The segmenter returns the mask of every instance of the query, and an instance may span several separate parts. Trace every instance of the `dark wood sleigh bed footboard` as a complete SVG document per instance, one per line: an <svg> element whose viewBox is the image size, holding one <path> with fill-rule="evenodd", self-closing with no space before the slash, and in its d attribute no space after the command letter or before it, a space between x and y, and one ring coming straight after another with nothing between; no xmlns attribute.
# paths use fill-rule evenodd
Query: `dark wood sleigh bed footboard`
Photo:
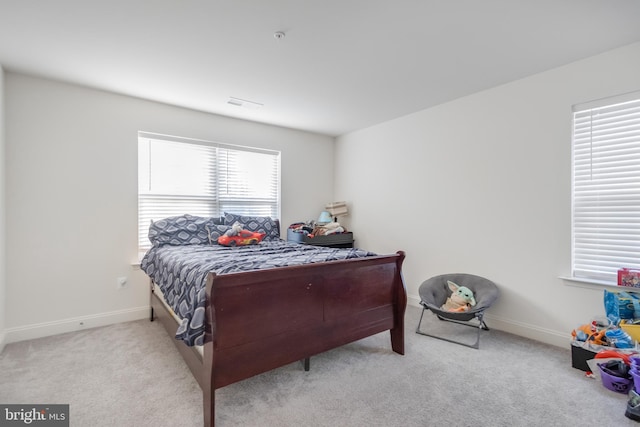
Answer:
<svg viewBox="0 0 640 427"><path fill-rule="evenodd" d="M391 346L394 352L404 355L404 318L407 300L401 269L405 254L401 251L395 254L221 275L209 274L206 287L207 303L204 356L176 339L176 345L203 390L204 426L213 426L215 421L215 389L384 331L390 330ZM176 330L175 322L162 303L152 296L152 308L172 337Z"/></svg>

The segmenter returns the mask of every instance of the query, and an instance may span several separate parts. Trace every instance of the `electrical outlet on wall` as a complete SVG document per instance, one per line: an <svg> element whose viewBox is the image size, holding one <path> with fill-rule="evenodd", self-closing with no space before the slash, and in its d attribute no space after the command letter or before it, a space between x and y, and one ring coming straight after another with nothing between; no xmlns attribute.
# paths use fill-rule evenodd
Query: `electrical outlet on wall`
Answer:
<svg viewBox="0 0 640 427"><path fill-rule="evenodd" d="M128 283L127 278L128 277L118 277L117 280L117 287L118 289L122 289L126 288Z"/></svg>

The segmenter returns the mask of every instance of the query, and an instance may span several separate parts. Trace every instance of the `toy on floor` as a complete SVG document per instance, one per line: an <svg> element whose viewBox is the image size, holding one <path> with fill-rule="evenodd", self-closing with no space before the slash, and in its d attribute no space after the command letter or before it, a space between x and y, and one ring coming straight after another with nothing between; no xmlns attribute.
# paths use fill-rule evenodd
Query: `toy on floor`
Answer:
<svg viewBox="0 0 640 427"><path fill-rule="evenodd" d="M573 330L571 334L575 340L584 342L589 341L594 344L601 345L606 345L607 341L606 334L606 329L599 330L596 325L595 321L590 324L584 324L577 328Z"/></svg>
<svg viewBox="0 0 640 427"><path fill-rule="evenodd" d="M464 286L459 286L451 281L447 281L448 285L452 292L452 294L446 301L440 309L451 312L463 312L468 311L471 307L476 305L475 297L470 289Z"/></svg>
<svg viewBox="0 0 640 427"><path fill-rule="evenodd" d="M634 347L634 341L624 330L620 329L610 329L605 332L606 337L609 345L617 348L630 349Z"/></svg>

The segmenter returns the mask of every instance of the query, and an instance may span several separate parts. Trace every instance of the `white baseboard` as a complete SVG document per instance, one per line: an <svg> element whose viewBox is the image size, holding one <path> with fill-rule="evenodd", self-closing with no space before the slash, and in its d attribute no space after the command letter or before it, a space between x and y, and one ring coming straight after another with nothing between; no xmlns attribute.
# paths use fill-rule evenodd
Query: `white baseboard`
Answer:
<svg viewBox="0 0 640 427"><path fill-rule="evenodd" d="M499 330L547 344L565 348L569 348L571 337L568 333L543 328L533 325L499 317L487 312L484 316L484 318L491 329ZM417 296L408 296L408 303L409 305L421 308L420 303L420 298Z"/></svg>
<svg viewBox="0 0 640 427"><path fill-rule="evenodd" d="M78 317L11 328L7 328L4 332L0 332L0 354L6 344L21 341L38 338L118 323L143 319L149 317L149 306L129 309ZM503 318L487 313L484 318L492 329L499 330L559 347L567 347L571 338L569 334ZM421 309L419 297L408 295L408 304Z"/></svg>
<svg viewBox="0 0 640 427"><path fill-rule="evenodd" d="M149 318L150 308L148 306L97 314L65 319L49 322L28 325L6 329L3 335L0 335L0 345L21 341L45 337L75 331L142 319Z"/></svg>

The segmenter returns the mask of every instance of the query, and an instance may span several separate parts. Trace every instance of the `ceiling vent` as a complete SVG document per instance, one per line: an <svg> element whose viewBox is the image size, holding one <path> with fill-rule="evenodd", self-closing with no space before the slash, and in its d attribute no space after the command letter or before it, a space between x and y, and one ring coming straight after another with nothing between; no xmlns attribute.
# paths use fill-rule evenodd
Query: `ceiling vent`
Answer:
<svg viewBox="0 0 640 427"><path fill-rule="evenodd" d="M258 109L262 107L264 105L259 103L251 101L240 99L241 98L230 97L229 101L228 99L228 104L248 109Z"/></svg>

